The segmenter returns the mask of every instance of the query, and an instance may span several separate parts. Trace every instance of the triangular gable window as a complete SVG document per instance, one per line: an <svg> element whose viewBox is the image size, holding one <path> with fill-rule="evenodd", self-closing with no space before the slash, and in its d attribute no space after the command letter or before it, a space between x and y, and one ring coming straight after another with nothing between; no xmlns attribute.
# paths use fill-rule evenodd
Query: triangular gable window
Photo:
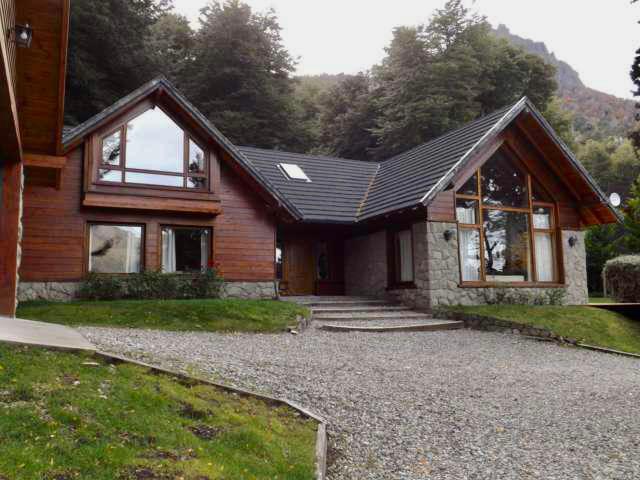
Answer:
<svg viewBox="0 0 640 480"><path fill-rule="evenodd" d="M205 150L186 132L179 126L160 107L153 107L133 118L116 130L109 133L101 138L101 155L97 178L97 182L195 189L207 189L208 171Z"/></svg>
<svg viewBox="0 0 640 480"><path fill-rule="evenodd" d="M556 283L560 282L557 249L558 235L555 218L555 205L549 195L529 173L519 166L518 162L506 151L498 150L456 193L456 213L459 230L458 240L462 282L484 285L499 284L519 284ZM480 177L479 190L473 183Z"/></svg>

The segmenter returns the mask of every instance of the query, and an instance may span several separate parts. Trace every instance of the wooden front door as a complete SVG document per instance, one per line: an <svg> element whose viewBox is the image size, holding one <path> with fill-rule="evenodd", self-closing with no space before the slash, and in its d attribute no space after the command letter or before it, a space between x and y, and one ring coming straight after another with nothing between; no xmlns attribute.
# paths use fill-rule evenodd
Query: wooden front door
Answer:
<svg viewBox="0 0 640 480"><path fill-rule="evenodd" d="M310 295L314 294L314 277L315 279L314 266L313 248L311 240L291 238L293 239L287 239L285 246L284 265L285 272L284 273L287 284L287 293L290 295Z"/></svg>

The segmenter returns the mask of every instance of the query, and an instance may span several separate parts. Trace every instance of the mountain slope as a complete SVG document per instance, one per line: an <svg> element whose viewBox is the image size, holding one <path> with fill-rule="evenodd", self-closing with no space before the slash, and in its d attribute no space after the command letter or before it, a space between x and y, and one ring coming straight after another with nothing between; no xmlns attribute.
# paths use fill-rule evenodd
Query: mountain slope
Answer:
<svg viewBox="0 0 640 480"><path fill-rule="evenodd" d="M556 77L558 84L557 94L562 101L564 106L574 114L574 125L577 132L590 138L597 138L611 135L624 137L633 126L635 113L635 103L631 100L624 99L587 87L581 80L578 73L567 63L558 59L546 46L543 42L538 42L512 34L506 26L501 24L493 31L497 37L506 39L511 43L522 48L527 52L541 56L545 61L555 66L557 70Z"/></svg>

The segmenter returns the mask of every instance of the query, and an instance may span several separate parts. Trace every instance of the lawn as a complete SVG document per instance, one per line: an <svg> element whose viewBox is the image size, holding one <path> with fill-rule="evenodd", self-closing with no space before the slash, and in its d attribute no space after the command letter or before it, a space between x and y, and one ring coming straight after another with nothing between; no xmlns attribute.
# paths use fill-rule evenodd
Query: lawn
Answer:
<svg viewBox="0 0 640 480"><path fill-rule="evenodd" d="M609 297L595 296L590 296L589 299L589 303L616 303L616 301Z"/></svg>
<svg viewBox="0 0 640 480"><path fill-rule="evenodd" d="M465 306L451 307L456 311L472 314L481 315L519 323L531 326L539 326L565 337L576 339L584 343L634 353L640 354L640 323L617 313L598 308L582 306L534 306L512 305L483 305L479 306Z"/></svg>
<svg viewBox="0 0 640 480"><path fill-rule="evenodd" d="M286 407L275 407L255 398L241 397L207 385L192 383L130 364L111 365L88 355L57 352L27 347L0 345L0 479L66 480L81 479L105 480L172 479L197 480L235 479L312 479L314 474L315 422L304 419Z"/></svg>
<svg viewBox="0 0 640 480"><path fill-rule="evenodd" d="M309 315L308 309L289 302L265 300L213 299L200 299L198 300L137 300L57 302L28 302L20 304L17 313L18 318L44 321L74 326L130 327L135 328L183 331L250 332L279 332L285 330L287 326L296 325L296 315Z"/></svg>

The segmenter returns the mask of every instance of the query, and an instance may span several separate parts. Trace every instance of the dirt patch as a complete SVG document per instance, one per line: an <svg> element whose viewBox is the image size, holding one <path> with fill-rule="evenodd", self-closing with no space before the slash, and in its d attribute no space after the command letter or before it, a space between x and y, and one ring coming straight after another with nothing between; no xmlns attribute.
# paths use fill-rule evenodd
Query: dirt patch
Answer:
<svg viewBox="0 0 640 480"><path fill-rule="evenodd" d="M186 450L182 452L176 452L165 450L158 449L151 451L144 455L144 458L152 459L165 460L170 460L176 462L189 460L195 458L196 456L195 452L191 449Z"/></svg>
<svg viewBox="0 0 640 480"><path fill-rule="evenodd" d="M191 432L198 437L204 440L211 440L219 436L225 430L219 427L214 427L202 424L197 425L188 427Z"/></svg>
<svg viewBox="0 0 640 480"><path fill-rule="evenodd" d="M191 419L200 420L205 418L209 416L212 412L208 410L200 410L191 404L187 402L180 402L181 407L179 412L181 416Z"/></svg>
<svg viewBox="0 0 640 480"><path fill-rule="evenodd" d="M47 472L44 476L44 480L71 480L79 478L80 473L69 471L55 471L51 472ZM0 480L4 478L0 476Z"/></svg>
<svg viewBox="0 0 640 480"><path fill-rule="evenodd" d="M119 476L119 480L174 480L185 477L181 472L160 472L148 467L131 467L125 471Z"/></svg>

